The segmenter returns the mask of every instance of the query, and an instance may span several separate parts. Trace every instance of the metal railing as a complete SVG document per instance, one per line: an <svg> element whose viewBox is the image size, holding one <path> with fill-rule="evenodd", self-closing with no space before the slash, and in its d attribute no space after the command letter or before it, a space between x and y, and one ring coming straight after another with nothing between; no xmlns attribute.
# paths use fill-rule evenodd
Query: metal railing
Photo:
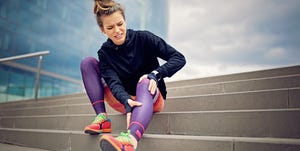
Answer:
<svg viewBox="0 0 300 151"><path fill-rule="evenodd" d="M34 97L36 101L38 97L39 86L40 78L41 65L42 61L44 55L47 55L51 52L47 50L45 51L44 51L32 53L21 55L10 57L4 58L0 58L0 63L2 63L16 60L23 59L27 58L38 57L38 61L37 65L35 81L35 90Z"/></svg>

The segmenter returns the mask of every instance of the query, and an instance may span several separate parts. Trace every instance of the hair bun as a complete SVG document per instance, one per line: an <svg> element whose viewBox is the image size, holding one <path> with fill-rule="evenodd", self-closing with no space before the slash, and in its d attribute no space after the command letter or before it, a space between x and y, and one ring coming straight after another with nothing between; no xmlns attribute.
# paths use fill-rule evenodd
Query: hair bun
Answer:
<svg viewBox="0 0 300 151"><path fill-rule="evenodd" d="M94 10L94 14L96 14L100 12L100 11L104 11L108 10L116 4L114 1L115 0L95 0Z"/></svg>

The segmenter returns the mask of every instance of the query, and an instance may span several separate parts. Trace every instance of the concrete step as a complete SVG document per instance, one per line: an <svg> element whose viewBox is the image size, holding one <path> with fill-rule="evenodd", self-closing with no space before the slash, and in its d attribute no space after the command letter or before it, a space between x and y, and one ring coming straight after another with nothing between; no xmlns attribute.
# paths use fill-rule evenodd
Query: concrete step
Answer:
<svg viewBox="0 0 300 151"><path fill-rule="evenodd" d="M33 148L25 147L16 145L8 144L0 143L0 150L3 151L48 151L48 150Z"/></svg>
<svg viewBox="0 0 300 151"><path fill-rule="evenodd" d="M200 136L186 136L170 135L172 136L164 135L148 135L142 140L146 143L144 145L142 141L139 149L143 150L147 150L149 148L156 150L166 151L167 150L174 150L209 151L266 151L273 151L292 150L294 151L299 150L300 145L299 143L299 139L295 139L265 138L260 138L238 137L222 137ZM157 146L157 148L153 148L153 146Z"/></svg>
<svg viewBox="0 0 300 151"><path fill-rule="evenodd" d="M185 86L179 87L168 88L168 98L172 98L176 97L200 95L213 94L223 94L232 93L258 91L262 91L276 89L292 89L300 87L300 75L288 75L290 76L278 77L266 78L256 79L252 79L236 81L232 81L217 83L212 83L206 84ZM84 102L81 100L89 100L84 92L79 94L71 95L57 97L53 97L40 99L38 101L34 100L23 101L15 102L1 103L0 109L14 108L15 109L19 108L36 107L41 107L57 105L57 106L62 105L78 104L82 104ZM292 91L297 92L297 89Z"/></svg>
<svg viewBox="0 0 300 151"><path fill-rule="evenodd" d="M212 94L223 94L237 92L241 92L256 91L274 89L290 89L300 87L300 74L293 75L281 76L274 77L253 79L230 81L202 84L197 84L195 81L192 85L175 87L168 88L168 97L185 96L197 95ZM87 99L86 93L78 93L80 94L62 96L46 98L39 99L38 101L34 100L22 101L15 102L1 103L0 109L10 108L8 107L15 108L33 107L52 105L58 105L75 104L82 103L82 101Z"/></svg>
<svg viewBox="0 0 300 151"><path fill-rule="evenodd" d="M292 75L276 77L262 78L256 79L252 79L233 81L220 82L216 83L201 84L199 85L195 84L188 86L173 87L167 89L169 97L180 96L200 95L203 94L217 94L224 93L241 92L254 91L263 90L274 89L291 88L300 87L300 74L296 74L298 75Z"/></svg>
<svg viewBox="0 0 300 151"><path fill-rule="evenodd" d="M76 94L68 95L52 97L41 98L37 100L32 99L28 100L18 101L1 103L0 105L0 109L15 108L20 108L37 107L41 107L59 105L68 105L77 104L81 104L83 103L82 100L88 100L86 93L80 93Z"/></svg>
<svg viewBox="0 0 300 151"><path fill-rule="evenodd" d="M239 92L215 94L195 95L191 96L187 96L169 97L166 101L164 112L183 111L206 111L229 110L240 110L263 109L277 109L296 108L300 108L300 88L293 88L291 89L279 89L267 90L255 91Z"/></svg>
<svg viewBox="0 0 300 151"><path fill-rule="evenodd" d="M193 111L202 111L225 110L239 110L262 109L277 109L296 108L300 108L300 88L295 88L289 89L286 88L282 89L266 90L258 91L238 92L222 94L213 94L201 95L173 97L169 97L166 101L164 112ZM29 103L23 106L19 105L6 106L0 110L0 116L16 116L47 115L56 115L79 114L93 114L94 112L92 107L87 97L83 96L79 96L71 99L67 98L63 100L55 101L41 101ZM110 114L117 114L118 112L114 111L109 105L106 105L107 111Z"/></svg>
<svg viewBox="0 0 300 151"><path fill-rule="evenodd" d="M155 150L181 150L240 151L276 151L283 150L296 151L300 150L300 110L300 66L259 71L179 81L167 83L168 95L164 112L155 114L138 149L146 151ZM83 134L82 129L94 119L94 112L85 93L71 95L45 98L37 100L31 100L19 102L12 102L0 104L0 143L11 143L34 148L40 148L48 150L65 151L99 150L98 136L91 136ZM117 113L109 108L107 109L112 122L114 135L125 130L125 116Z"/></svg>
<svg viewBox="0 0 300 151"><path fill-rule="evenodd" d="M300 119L300 108L294 109L281 109L259 110L244 110L212 111L178 112L168 112L155 114L146 132L150 134L165 134L186 135L209 136L226 136L249 137L268 137L291 138L300 138L300 124L298 120ZM66 130L69 131L82 131L85 126L91 122L95 115L91 114L78 114L74 115L55 115L33 116L1 116L1 128L36 129ZM112 128L114 132L119 132L124 131L126 127L125 116L120 114L109 115L112 121Z"/></svg>
<svg viewBox="0 0 300 151"><path fill-rule="evenodd" d="M295 66L276 68L272 69L260 70L255 71L247 72L232 74L215 76L205 77L201 78L184 80L168 82L166 83L169 88L173 87L188 86L198 84L218 83L222 82L231 81L236 81L250 79L265 78L270 77L274 77L290 75L300 74L300 65L296 66Z"/></svg>
<svg viewBox="0 0 300 151"><path fill-rule="evenodd" d="M259 151L280 151L284 150L295 151L299 151L300 147L300 139L274 138L239 137L225 137L203 136L174 135L145 134L139 144L137 151L141 150L144 151L154 151L152 150L161 151L169 150L208 151L248 151L252 150ZM100 151L98 141L100 136L94 136L86 135L78 131L67 131L49 130L27 129L28 130L20 129L10 129L0 128L0 134L6 137L1 139L2 142L12 142L36 148L41 148L49 150L62 151L70 150L75 151L89 150L90 151Z"/></svg>

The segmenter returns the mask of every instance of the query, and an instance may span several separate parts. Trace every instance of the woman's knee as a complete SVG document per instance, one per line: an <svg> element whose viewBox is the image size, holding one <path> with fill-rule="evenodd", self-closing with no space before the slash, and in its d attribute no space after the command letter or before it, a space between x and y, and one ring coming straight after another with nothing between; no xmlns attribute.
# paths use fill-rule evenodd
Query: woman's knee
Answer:
<svg viewBox="0 0 300 151"><path fill-rule="evenodd" d="M137 84L137 91L139 92L143 91L148 90L148 88L150 81L150 80L146 78L144 79Z"/></svg>
<svg viewBox="0 0 300 151"><path fill-rule="evenodd" d="M137 84L139 85L149 85L150 81L148 78L146 78L144 79Z"/></svg>
<svg viewBox="0 0 300 151"><path fill-rule="evenodd" d="M80 67L81 71L84 71L82 72L90 70L90 68L94 68L95 66L98 67L98 60L96 58L92 57L88 57L84 58L81 62Z"/></svg>

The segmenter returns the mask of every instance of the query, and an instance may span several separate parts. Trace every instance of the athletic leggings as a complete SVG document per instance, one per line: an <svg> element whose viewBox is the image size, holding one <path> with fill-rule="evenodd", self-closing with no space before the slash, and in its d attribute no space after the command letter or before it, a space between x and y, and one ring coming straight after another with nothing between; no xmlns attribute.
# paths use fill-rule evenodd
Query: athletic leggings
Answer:
<svg viewBox="0 0 300 151"><path fill-rule="evenodd" d="M107 86L101 75L99 68L99 64L98 60L92 57L88 57L83 59L80 66L81 70L82 77L86 92L94 109L97 114L102 113L106 113L104 101L106 101L111 107L120 112L124 114L126 113L125 110L124 105L119 102L112 94L110 90ZM164 106L164 101L162 96L158 88L154 96L148 91L149 79L145 79L137 84L136 96L132 96L133 100L143 103L143 105L139 107L134 107L132 111L131 119L129 129L132 135L139 141L148 126L154 112L161 112Z"/></svg>

